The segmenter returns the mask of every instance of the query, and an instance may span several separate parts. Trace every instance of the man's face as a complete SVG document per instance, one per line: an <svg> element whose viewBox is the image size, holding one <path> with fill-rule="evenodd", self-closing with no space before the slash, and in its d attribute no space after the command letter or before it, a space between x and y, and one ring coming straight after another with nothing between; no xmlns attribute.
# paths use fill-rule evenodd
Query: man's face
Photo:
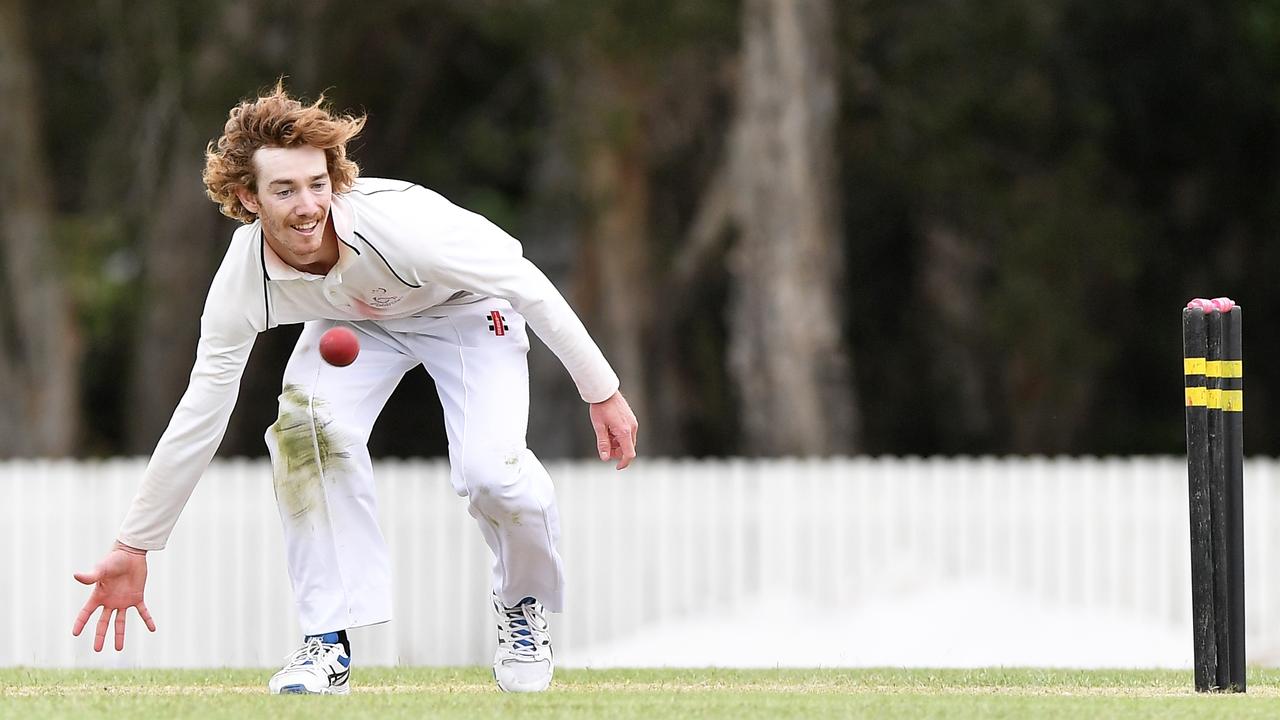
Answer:
<svg viewBox="0 0 1280 720"><path fill-rule="evenodd" d="M316 261L321 250L332 199L332 192L324 150L309 146L290 148L264 147L257 150L253 157L257 180L257 192L251 194L246 188L239 191L239 198L249 210L258 214L265 234L275 250L294 256L281 259L307 264Z"/></svg>

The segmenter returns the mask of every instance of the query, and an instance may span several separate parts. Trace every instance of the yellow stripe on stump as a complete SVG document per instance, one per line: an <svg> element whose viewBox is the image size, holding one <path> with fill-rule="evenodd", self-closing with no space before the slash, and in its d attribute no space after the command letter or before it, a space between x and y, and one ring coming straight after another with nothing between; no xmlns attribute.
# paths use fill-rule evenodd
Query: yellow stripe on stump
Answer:
<svg viewBox="0 0 1280 720"><path fill-rule="evenodd" d="M1204 375L1205 371L1206 359L1203 357L1190 357L1184 359L1184 375Z"/></svg>
<svg viewBox="0 0 1280 720"><path fill-rule="evenodd" d="M1222 410L1230 412L1243 412L1243 390L1225 390L1220 392L1222 396L1221 401Z"/></svg>
<svg viewBox="0 0 1280 720"><path fill-rule="evenodd" d="M1222 389L1210 388L1207 391L1207 402L1206 404L1209 409L1222 409Z"/></svg>
<svg viewBox="0 0 1280 720"><path fill-rule="evenodd" d="M1185 398L1186 406L1191 407L1203 407L1207 406L1207 388L1202 386L1185 387Z"/></svg>
<svg viewBox="0 0 1280 720"><path fill-rule="evenodd" d="M1203 373L1206 377L1217 378L1243 378L1243 362L1240 360L1220 360L1204 361L1201 359L1195 359L1203 361ZM1185 359L1184 366L1189 367L1192 359ZM1185 374L1197 374L1192 373L1188 370Z"/></svg>

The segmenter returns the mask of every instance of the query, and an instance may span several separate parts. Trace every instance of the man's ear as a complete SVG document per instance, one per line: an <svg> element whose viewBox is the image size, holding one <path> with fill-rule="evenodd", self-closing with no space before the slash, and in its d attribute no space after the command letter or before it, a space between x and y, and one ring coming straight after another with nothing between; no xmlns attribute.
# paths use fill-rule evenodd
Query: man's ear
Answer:
<svg viewBox="0 0 1280 720"><path fill-rule="evenodd" d="M245 186L236 186L236 193L237 196L246 209L255 214L259 213L259 205L255 194L251 192Z"/></svg>

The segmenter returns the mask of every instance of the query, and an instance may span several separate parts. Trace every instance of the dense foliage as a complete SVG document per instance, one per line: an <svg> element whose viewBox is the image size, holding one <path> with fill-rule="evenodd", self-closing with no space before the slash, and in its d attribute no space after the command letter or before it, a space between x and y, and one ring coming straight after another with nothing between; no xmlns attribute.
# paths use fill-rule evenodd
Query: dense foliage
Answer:
<svg viewBox="0 0 1280 720"><path fill-rule="evenodd" d="M840 107L836 148L847 284L842 293L856 392L829 402L859 404L861 451L873 453L1174 453L1182 444L1178 310L1192 296L1230 295L1246 308L1246 452L1272 454L1280 381L1267 359L1280 352L1274 325L1280 306L1270 273L1280 266L1280 245L1271 239L1280 216L1280 6L1258 0L1209 3L1187 0L836 1ZM412 178L494 219L526 242L526 251L563 287L611 353L590 260L610 247L587 239L600 199L591 197L590 163L600 147L618 148L644 183L646 271L659 295L676 287L675 265L734 129L742 6L733 0L377 1L362 3L140 2L52 0L26 4L39 91L44 149L56 198L56 241L68 268L85 341L82 454L147 452L164 424L131 422L148 387L165 413L177 402L191 357L202 295L233 225L209 213L188 235L154 220L199 190L199 157L234 102L284 75L294 91L369 113L368 129L353 151L368 175ZM648 386L679 385L680 406L653 400L641 427L662 428L648 451L693 455L750 453L737 430L737 394L725 370L731 231L680 291L678 308L658 305L641 340L648 358L673 368L644 370ZM258 455L295 329L279 329L258 343L223 453ZM571 384L536 355L533 449L549 454L585 454L591 441ZM422 373L407 381L375 431L375 454L441 454L445 440ZM190 328L186 337L148 338L148 308L171 302ZM176 355L177 380L160 389L137 371L139 357ZM179 269L206 280L187 298L156 284ZM143 248L146 242L182 247L171 256Z"/></svg>

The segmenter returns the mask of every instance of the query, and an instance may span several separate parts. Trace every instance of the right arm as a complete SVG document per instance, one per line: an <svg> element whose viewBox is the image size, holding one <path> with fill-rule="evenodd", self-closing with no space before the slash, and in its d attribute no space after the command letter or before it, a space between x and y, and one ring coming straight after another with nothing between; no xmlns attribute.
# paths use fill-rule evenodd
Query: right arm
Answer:
<svg viewBox="0 0 1280 720"><path fill-rule="evenodd" d="M143 599L147 574L146 551L163 549L181 511L221 441L237 395L239 379L253 341L253 336L219 354L211 351L218 345L202 333L195 368L188 388L155 451L113 547L91 572L74 574L77 581L94 588L73 624L73 635L78 636L94 612L101 608L94 644L95 651L102 651L113 611L115 616L115 650L124 648L125 620L127 609L134 606L150 631L157 629Z"/></svg>
<svg viewBox="0 0 1280 720"><path fill-rule="evenodd" d="M212 329L206 315L189 385L147 466L137 493L116 538L125 545L142 550L162 550L182 510L221 442L237 398L240 380L257 332L227 337L225 333Z"/></svg>
<svg viewBox="0 0 1280 720"><path fill-rule="evenodd" d="M222 440L238 394L239 382L258 331L265 329L267 320L262 298L262 274L255 272L244 244L234 242L211 287L201 321L201 333L190 382L152 456L114 545L92 572L75 574L77 581L95 587L72 628L77 637L95 610L102 608L95 640L95 650L102 650L111 614L115 614L115 648L123 649L126 609L135 607L151 631L156 629L143 600L147 572L145 552L163 548L182 510Z"/></svg>
<svg viewBox="0 0 1280 720"><path fill-rule="evenodd" d="M200 321L200 336L189 384L149 462L136 495L117 537L124 545L143 550L158 550L164 547L178 517L222 441L238 395L240 380L258 332L265 330L268 323L264 293L265 284L258 238L251 226L237 231L211 285Z"/></svg>

